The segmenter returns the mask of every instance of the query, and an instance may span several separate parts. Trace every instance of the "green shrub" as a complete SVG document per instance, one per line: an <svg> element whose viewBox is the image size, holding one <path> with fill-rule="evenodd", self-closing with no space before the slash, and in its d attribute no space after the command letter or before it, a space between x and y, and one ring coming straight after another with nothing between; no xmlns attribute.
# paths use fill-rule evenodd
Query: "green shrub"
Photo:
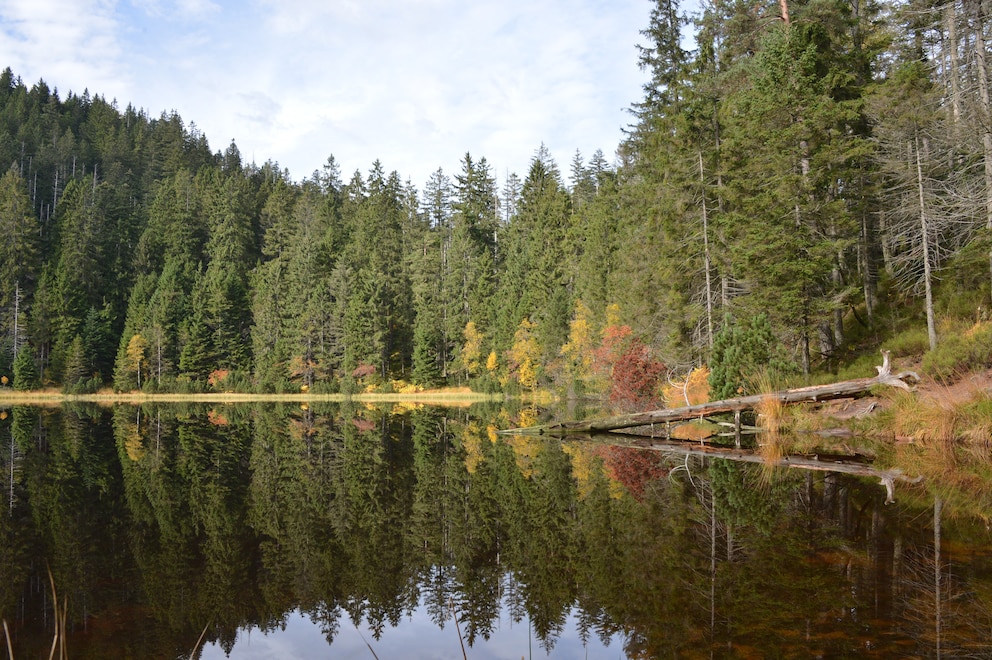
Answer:
<svg viewBox="0 0 992 660"><path fill-rule="evenodd" d="M335 378L328 378L315 381L314 385L310 390L311 393L316 394L338 394L341 389L341 385L339 379Z"/></svg>
<svg viewBox="0 0 992 660"><path fill-rule="evenodd" d="M756 393L757 389L751 379L763 373L773 385L787 374L795 372L795 365L789 362L772 330L771 325L766 315L760 314L744 324L727 317L722 328L715 338L713 349L709 362L710 373L709 378L711 398L715 400Z"/></svg>
<svg viewBox="0 0 992 660"><path fill-rule="evenodd" d="M862 355L858 357L853 361L846 364L839 370L834 380L839 381L870 377L874 376L876 373L875 367L880 365L882 361L881 353L875 352Z"/></svg>
<svg viewBox="0 0 992 660"><path fill-rule="evenodd" d="M923 356L929 349L929 340L927 331L925 327L914 327L897 334L885 342L884 347L891 352L892 357L904 357Z"/></svg>
<svg viewBox="0 0 992 660"><path fill-rule="evenodd" d="M967 371L992 366L992 323L981 323L961 333L946 333L940 340L936 349L926 354L921 365L923 371L938 380L952 380Z"/></svg>

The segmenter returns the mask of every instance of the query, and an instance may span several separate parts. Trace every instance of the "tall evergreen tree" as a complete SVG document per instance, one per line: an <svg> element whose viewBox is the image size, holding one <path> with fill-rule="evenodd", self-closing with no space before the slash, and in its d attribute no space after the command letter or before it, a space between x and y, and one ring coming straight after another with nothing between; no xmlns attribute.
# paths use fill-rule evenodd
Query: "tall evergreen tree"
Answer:
<svg viewBox="0 0 992 660"><path fill-rule="evenodd" d="M525 319L531 319L537 327L542 354L548 361L553 360L566 340L572 308L570 271L566 244L570 214L570 197L562 182L560 173L548 150L542 145L532 160L528 175L523 184L518 214L506 232L506 254L504 274L500 282L500 311L496 334L498 346L509 346L519 323Z"/></svg>
<svg viewBox="0 0 992 660"><path fill-rule="evenodd" d="M4 238L0 245L0 307L4 314L4 333L13 333L13 317L16 295L22 296L22 302L31 295L40 278L40 258L37 221L34 216L24 180L16 167L12 166L0 177L0 233Z"/></svg>

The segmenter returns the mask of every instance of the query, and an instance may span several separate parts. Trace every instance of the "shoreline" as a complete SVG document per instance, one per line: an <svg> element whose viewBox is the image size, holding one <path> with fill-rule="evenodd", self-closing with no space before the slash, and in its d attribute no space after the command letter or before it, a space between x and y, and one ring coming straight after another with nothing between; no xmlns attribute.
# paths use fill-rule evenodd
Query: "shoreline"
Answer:
<svg viewBox="0 0 992 660"><path fill-rule="evenodd" d="M100 392L91 394L70 394L52 390L36 390L28 391L0 390L0 407L17 405L56 406L76 402L106 405L156 403L255 403L278 402L303 403L326 402L342 403L351 401L395 403L400 402L433 404L456 403L470 403L505 400L506 396L502 394L490 394L467 391L427 391L416 393L367 393L345 394L293 393L268 393L264 394L227 392L219 393L191 393Z"/></svg>

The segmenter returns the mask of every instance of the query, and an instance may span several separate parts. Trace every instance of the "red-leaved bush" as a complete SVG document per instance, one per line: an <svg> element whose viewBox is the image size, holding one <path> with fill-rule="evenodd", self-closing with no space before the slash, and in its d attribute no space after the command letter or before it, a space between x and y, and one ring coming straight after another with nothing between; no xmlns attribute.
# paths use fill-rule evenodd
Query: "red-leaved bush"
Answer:
<svg viewBox="0 0 992 660"><path fill-rule="evenodd" d="M375 374L377 371L376 367L372 365L361 363L351 374L353 378L360 379Z"/></svg>
<svg viewBox="0 0 992 660"><path fill-rule="evenodd" d="M627 408L660 408L662 403L658 387L660 379L666 370L664 364L652 357L649 348L637 338L630 338L626 345L613 365L611 376L610 401L616 405Z"/></svg>

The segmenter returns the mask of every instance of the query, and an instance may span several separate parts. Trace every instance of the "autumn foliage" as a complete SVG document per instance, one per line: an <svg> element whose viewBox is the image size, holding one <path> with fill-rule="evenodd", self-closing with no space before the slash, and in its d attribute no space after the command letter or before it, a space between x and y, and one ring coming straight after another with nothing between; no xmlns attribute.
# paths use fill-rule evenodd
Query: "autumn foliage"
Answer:
<svg viewBox="0 0 992 660"><path fill-rule="evenodd" d="M623 408L661 407L662 403L659 388L660 380L666 371L665 365L652 357L649 346L633 335L630 326L613 323L603 329L602 343L594 352L594 368L609 380L609 398L612 403Z"/></svg>
<svg viewBox="0 0 992 660"><path fill-rule="evenodd" d="M357 380L376 374L377 370L375 366L362 363L352 371L351 376Z"/></svg>
<svg viewBox="0 0 992 660"><path fill-rule="evenodd" d="M637 338L630 341L613 365L611 380L610 401L620 406L645 407L661 407L661 402L658 392L659 379L665 373L665 365L651 357L649 348Z"/></svg>
<svg viewBox="0 0 992 660"><path fill-rule="evenodd" d="M674 381L670 379L668 384L662 387L663 397L668 407L677 407L694 405L710 401L709 368L704 365L693 369L683 381Z"/></svg>
<svg viewBox="0 0 992 660"><path fill-rule="evenodd" d="M652 450L629 447L613 446L603 446L598 451L603 459L604 465L610 478L619 483L636 499L640 501L643 496L646 484L667 475L667 471L659 459L659 455Z"/></svg>
<svg viewBox="0 0 992 660"><path fill-rule="evenodd" d="M230 375L230 371L225 369L219 369L211 372L208 377L208 384L214 388L221 387L226 379Z"/></svg>

